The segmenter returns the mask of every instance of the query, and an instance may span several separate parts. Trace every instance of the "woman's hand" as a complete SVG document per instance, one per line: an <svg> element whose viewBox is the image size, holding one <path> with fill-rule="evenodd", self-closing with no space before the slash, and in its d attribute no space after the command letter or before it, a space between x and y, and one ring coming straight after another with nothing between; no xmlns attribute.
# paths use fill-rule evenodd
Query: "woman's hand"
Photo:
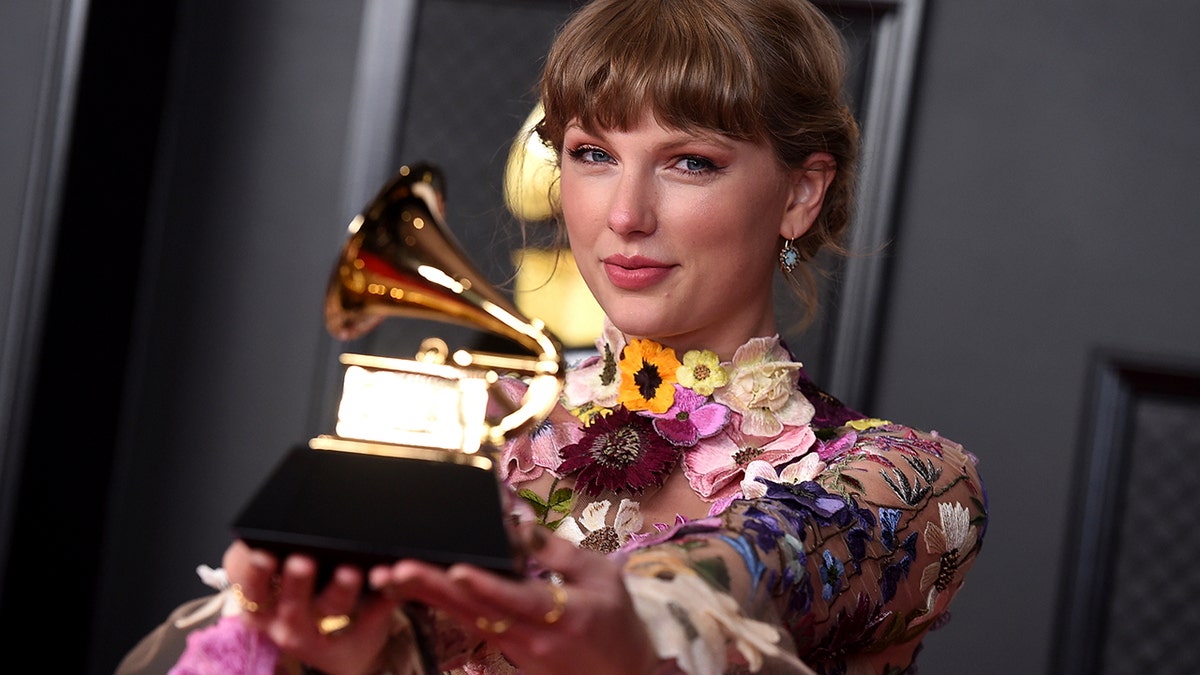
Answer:
<svg viewBox="0 0 1200 675"><path fill-rule="evenodd" d="M331 675L358 675L379 671L382 651L394 627L396 602L375 593L363 594L363 572L354 566L338 566L326 586L318 591L316 585L318 566L312 558L300 555L290 555L280 568L279 561L267 552L250 548L241 540L233 542L224 555L223 566L242 604L244 619L251 625L264 631L284 654ZM350 620L341 627L343 616Z"/></svg>
<svg viewBox="0 0 1200 675"><path fill-rule="evenodd" d="M512 579L466 564L451 565L448 569L415 560L403 560L391 566L371 569L371 586L397 598L414 600L445 612L494 646L526 674L557 674L572 672L630 674L655 672L659 664L646 629L634 609L615 563L598 554L579 549L567 541L546 534L542 528L533 525L528 536L533 557L557 579Z"/></svg>

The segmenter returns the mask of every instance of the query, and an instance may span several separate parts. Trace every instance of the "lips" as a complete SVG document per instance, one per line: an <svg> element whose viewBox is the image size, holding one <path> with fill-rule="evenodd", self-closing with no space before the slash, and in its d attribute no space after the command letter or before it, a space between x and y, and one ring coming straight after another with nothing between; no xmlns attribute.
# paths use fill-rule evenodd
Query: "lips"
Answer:
<svg viewBox="0 0 1200 675"><path fill-rule="evenodd" d="M604 270L610 282L616 287L624 290L635 291L644 289L659 283L669 275L674 265L639 256L612 255L603 260Z"/></svg>

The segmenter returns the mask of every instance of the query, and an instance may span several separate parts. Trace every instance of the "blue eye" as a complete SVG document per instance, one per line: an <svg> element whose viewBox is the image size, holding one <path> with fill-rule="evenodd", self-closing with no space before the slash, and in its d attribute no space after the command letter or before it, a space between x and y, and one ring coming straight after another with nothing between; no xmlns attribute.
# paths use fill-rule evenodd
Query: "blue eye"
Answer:
<svg viewBox="0 0 1200 675"><path fill-rule="evenodd" d="M675 166L688 173L701 173L712 170L716 167L715 163L710 160L703 157L695 156L682 157Z"/></svg>
<svg viewBox="0 0 1200 675"><path fill-rule="evenodd" d="M570 150L568 154L573 159L587 163L607 163L612 161L612 157L606 152L598 148L590 146L581 146Z"/></svg>

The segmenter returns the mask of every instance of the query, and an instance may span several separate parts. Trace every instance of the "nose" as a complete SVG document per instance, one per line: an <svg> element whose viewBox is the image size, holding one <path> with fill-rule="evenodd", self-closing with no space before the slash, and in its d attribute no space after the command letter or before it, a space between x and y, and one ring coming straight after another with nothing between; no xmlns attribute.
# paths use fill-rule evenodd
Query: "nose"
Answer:
<svg viewBox="0 0 1200 675"><path fill-rule="evenodd" d="M656 190L653 181L630 171L623 171L615 182L608 217L608 228L621 236L652 233L656 228L655 210L654 206Z"/></svg>

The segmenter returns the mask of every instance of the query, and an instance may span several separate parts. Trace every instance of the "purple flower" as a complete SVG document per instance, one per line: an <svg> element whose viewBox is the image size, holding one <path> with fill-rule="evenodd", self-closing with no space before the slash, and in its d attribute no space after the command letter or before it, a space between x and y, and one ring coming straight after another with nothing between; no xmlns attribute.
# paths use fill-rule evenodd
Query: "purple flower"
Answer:
<svg viewBox="0 0 1200 675"><path fill-rule="evenodd" d="M827 549L822 552L823 561L819 566L819 572L822 583L822 597L827 602L831 600L840 587L842 576L844 572L844 564Z"/></svg>
<svg viewBox="0 0 1200 675"><path fill-rule="evenodd" d="M674 400L670 408L662 413L648 413L650 417L654 418L653 425L656 431L674 445L692 448L700 439L710 437L721 431L730 420L730 409L721 403L708 403L708 398L676 383Z"/></svg>

